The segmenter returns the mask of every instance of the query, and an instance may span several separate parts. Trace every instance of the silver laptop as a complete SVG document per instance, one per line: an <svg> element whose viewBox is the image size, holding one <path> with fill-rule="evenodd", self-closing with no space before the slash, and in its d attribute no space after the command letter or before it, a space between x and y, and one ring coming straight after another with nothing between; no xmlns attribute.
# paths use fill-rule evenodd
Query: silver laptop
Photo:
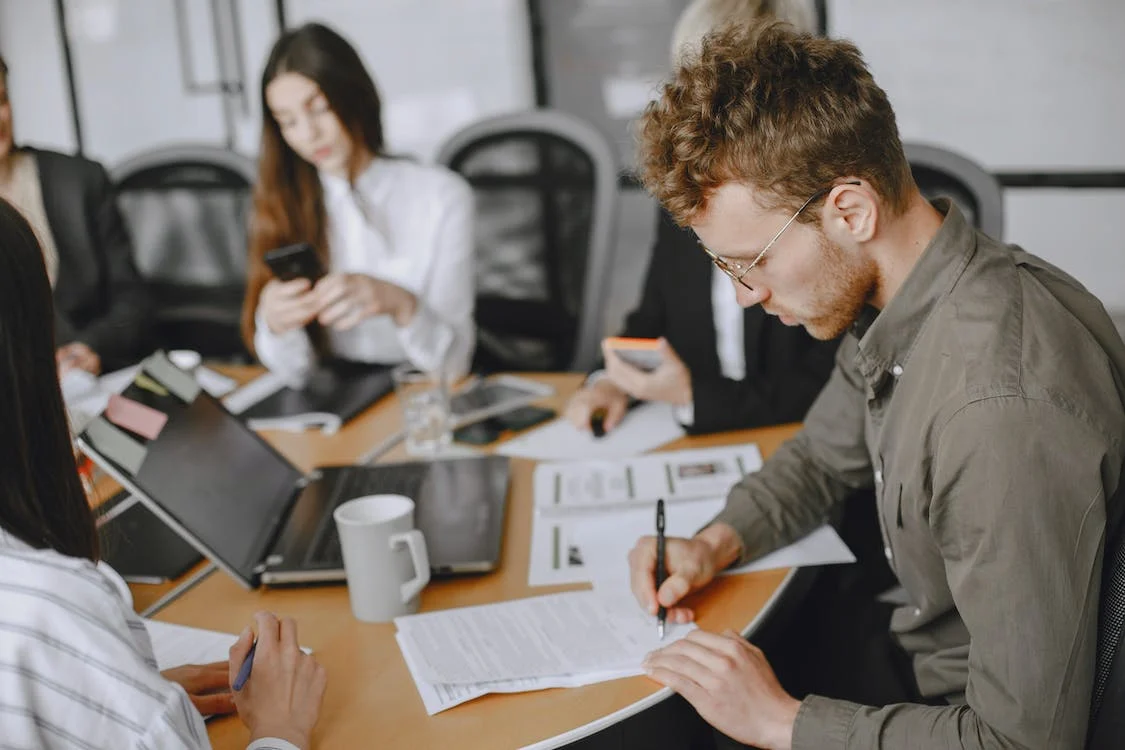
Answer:
<svg viewBox="0 0 1125 750"><path fill-rule="evenodd" d="M142 363L143 376L123 393L125 397L168 415L158 434L152 440L102 415L92 420L76 438L81 449L187 541L244 586L345 581L345 574L332 512L341 502L368 494L389 493L406 495L416 501L415 525L425 534L433 575L488 572L499 562L509 477L508 458L490 456L369 466L325 466L304 474L163 357L157 354Z"/></svg>

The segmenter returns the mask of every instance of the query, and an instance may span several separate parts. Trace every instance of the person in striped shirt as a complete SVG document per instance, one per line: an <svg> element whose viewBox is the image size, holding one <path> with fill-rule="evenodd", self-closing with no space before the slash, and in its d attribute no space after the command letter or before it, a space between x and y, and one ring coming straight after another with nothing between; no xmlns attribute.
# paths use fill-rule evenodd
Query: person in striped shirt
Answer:
<svg viewBox="0 0 1125 750"><path fill-rule="evenodd" d="M51 291L41 249L29 224L13 206L0 199L0 502L0 748L181 750L211 747L201 714L236 710L250 730L252 750L305 750L317 719L326 681L325 669L299 649L295 624L265 611L255 615L257 642L253 676L242 690L232 694L229 685L254 641L249 626L231 648L229 662L158 671L145 626L119 592L117 575L99 563L94 519L79 480L55 368Z"/></svg>

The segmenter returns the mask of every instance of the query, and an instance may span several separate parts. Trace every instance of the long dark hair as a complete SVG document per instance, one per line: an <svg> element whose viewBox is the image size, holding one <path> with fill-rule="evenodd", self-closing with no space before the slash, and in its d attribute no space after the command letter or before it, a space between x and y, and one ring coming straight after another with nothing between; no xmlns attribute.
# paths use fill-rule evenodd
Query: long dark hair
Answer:
<svg viewBox="0 0 1125 750"><path fill-rule="evenodd" d="M15 208L0 198L0 424L0 527L35 548L50 548L62 554L97 560L98 545L94 518L79 478L56 368L52 294L41 249L28 222Z"/></svg>
<svg viewBox="0 0 1125 750"><path fill-rule="evenodd" d="M247 292L243 307L242 330L247 346L253 351L254 317L260 293L271 275L262 258L270 249L305 241L314 246L327 268L328 254L325 210L320 182L315 167L296 154L286 143L266 101L266 89L275 78L285 73L300 74L317 84L354 145L350 177L356 177L362 145L372 155L382 154L384 149L380 99L375 84L354 48L336 32L320 24L310 23L282 34L272 48L261 78L262 130L259 161L259 177L255 190L249 254Z"/></svg>

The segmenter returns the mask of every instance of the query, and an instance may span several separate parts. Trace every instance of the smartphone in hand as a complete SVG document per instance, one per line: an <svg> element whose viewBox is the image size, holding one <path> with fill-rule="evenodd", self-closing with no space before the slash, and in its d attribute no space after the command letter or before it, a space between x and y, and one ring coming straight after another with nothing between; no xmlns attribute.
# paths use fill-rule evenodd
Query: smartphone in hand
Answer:
<svg viewBox="0 0 1125 750"><path fill-rule="evenodd" d="M626 363L643 371L650 372L658 368L663 362L658 339L650 339L619 337L609 337L605 341L607 347Z"/></svg>
<svg viewBox="0 0 1125 750"><path fill-rule="evenodd" d="M297 278L306 278L313 283L326 274L321 261L314 248L308 243L297 243L268 251L264 256L264 261L276 278L282 281L290 281Z"/></svg>

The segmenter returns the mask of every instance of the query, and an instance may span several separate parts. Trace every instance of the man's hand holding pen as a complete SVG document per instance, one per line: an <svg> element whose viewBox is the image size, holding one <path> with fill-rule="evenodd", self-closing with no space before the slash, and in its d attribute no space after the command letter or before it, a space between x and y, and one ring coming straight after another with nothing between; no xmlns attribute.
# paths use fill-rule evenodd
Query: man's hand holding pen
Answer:
<svg viewBox="0 0 1125 750"><path fill-rule="evenodd" d="M652 679L682 695L708 723L734 739L751 746L784 750L790 747L795 718L801 704L783 690L762 651L731 630L718 634L695 630L683 638L650 653L643 664L646 672ZM661 607L666 608L668 622L683 623L694 621L694 611L679 604L684 597L707 586L716 574L740 557L741 544L735 531L724 523L711 524L690 539L669 537L664 540L664 562L668 577L659 583L658 537L642 537L629 554L632 590L639 604L650 614L657 615Z"/></svg>
<svg viewBox="0 0 1125 750"><path fill-rule="evenodd" d="M656 536L641 537L629 554L631 590L644 611L656 616L660 606L665 606L668 621L674 623L692 622L694 614L690 608L675 605L690 593L705 587L717 573L736 559L740 549L738 540L733 530L723 525L712 525L691 539L669 537L665 543L665 568L668 576L657 589L656 579L657 561Z"/></svg>

